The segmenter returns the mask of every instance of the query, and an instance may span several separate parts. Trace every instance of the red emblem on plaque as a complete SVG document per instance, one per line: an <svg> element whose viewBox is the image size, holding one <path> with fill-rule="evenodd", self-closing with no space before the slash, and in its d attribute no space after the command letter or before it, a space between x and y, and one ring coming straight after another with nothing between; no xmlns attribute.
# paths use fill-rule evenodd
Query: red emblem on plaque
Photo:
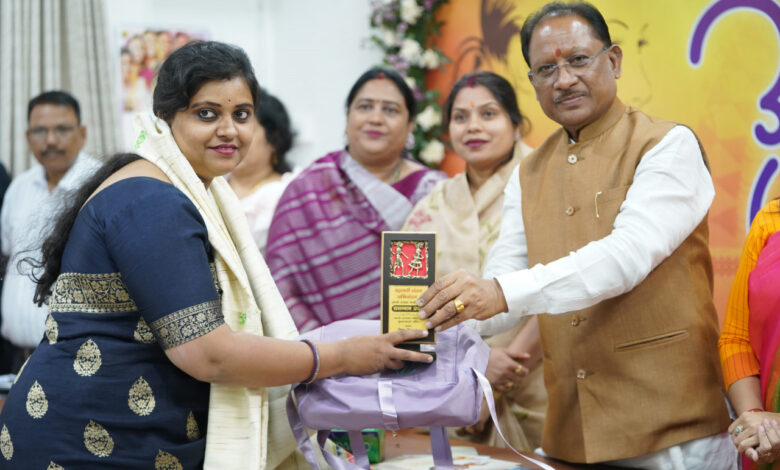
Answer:
<svg viewBox="0 0 780 470"><path fill-rule="evenodd" d="M427 242L421 241L395 241L390 245L391 255L391 276L398 278L426 278L428 274L428 246Z"/></svg>

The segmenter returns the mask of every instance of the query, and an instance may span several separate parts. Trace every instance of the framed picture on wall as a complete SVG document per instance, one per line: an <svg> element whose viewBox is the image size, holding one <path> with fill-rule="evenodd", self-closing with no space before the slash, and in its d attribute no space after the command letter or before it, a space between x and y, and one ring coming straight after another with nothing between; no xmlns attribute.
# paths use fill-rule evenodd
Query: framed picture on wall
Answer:
<svg viewBox="0 0 780 470"><path fill-rule="evenodd" d="M193 29L169 28L148 26L146 27L122 27L119 31L118 49L119 57L119 100L120 120L122 124L122 136L124 145L131 145L133 141L132 117L141 112L152 112L152 97L158 68L173 51L193 40L205 40L210 38L210 34L205 31Z"/></svg>

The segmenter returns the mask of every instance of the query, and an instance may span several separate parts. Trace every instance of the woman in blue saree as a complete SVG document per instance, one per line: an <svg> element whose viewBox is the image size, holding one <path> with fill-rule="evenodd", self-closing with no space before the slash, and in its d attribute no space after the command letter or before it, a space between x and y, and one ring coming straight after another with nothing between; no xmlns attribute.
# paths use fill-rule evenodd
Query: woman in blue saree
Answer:
<svg viewBox="0 0 780 470"><path fill-rule="evenodd" d="M343 373L362 374L402 365L402 359L428 362L425 356L393 347L399 341L424 335L421 331L356 338L334 343L290 342L298 334L251 236L238 200L222 176L237 166L252 139L256 124L252 113L258 97L257 79L243 50L217 42L195 42L176 50L160 68L154 99L155 116L137 116L136 153L115 156L77 192L46 242L36 301L51 305L45 336L12 387L0 418L0 468L277 468L299 468L293 439L275 387Z"/></svg>

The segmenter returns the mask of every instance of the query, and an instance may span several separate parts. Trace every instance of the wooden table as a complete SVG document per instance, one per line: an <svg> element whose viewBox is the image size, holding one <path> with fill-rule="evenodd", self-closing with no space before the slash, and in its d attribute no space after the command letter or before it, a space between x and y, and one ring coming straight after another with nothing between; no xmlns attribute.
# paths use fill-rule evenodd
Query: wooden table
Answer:
<svg viewBox="0 0 780 470"><path fill-rule="evenodd" d="M414 429L406 429L397 432L395 437L391 431L386 431L385 446L385 460L403 455L424 454L431 454L431 449L429 435L422 431ZM522 458L509 449L500 448L458 440L450 439L451 446L469 446L475 448L479 455L486 455L495 458L519 463L522 467L535 468L539 467ZM604 468L598 465L572 464L548 458L544 458L532 453L523 453L534 459L543 462L556 469L565 470ZM613 470L618 467L609 467Z"/></svg>

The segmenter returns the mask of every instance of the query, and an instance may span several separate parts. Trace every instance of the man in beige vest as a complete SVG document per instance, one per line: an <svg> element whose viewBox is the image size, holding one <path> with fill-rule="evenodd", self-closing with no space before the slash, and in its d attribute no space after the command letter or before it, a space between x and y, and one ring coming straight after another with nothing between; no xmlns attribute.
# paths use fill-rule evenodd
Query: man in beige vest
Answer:
<svg viewBox="0 0 780 470"><path fill-rule="evenodd" d="M562 126L522 163L506 187L501 233L489 257L483 280L458 272L442 278L420 298L421 314L432 327L446 328L468 319L485 335L512 328L524 315L537 314L549 400L542 447L549 456L572 462L600 463L639 468L736 469L736 454L726 431L729 423L717 354L718 322L712 299L712 273L706 216L715 192L707 163L694 134L684 126L654 118L622 103L616 96L622 58L621 48L612 42L601 12L586 3L551 3L529 17L521 30L522 50L530 69L529 77L545 114Z"/></svg>

